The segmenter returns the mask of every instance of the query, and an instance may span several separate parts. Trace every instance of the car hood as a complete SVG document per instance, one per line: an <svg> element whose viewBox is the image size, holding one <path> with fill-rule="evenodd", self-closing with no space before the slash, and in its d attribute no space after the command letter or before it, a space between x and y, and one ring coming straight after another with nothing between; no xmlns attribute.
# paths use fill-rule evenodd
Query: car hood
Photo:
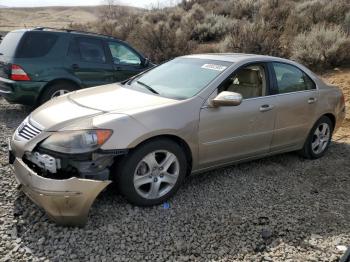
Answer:
<svg viewBox="0 0 350 262"><path fill-rule="evenodd" d="M178 102L175 100L169 99L121 87L117 84L110 84L112 85L107 85L80 90L51 100L38 108L30 115L30 119L36 124L38 128L48 131L56 131L78 121L90 122L92 117L106 113L131 114L135 112L143 111ZM90 123L85 123L87 127Z"/></svg>
<svg viewBox="0 0 350 262"><path fill-rule="evenodd" d="M170 99L151 94L149 94L123 87L117 84L109 84L111 85L100 86L83 90L69 94L68 98L80 106L95 110L106 112L128 113L131 110L142 109L175 103L177 100Z"/></svg>

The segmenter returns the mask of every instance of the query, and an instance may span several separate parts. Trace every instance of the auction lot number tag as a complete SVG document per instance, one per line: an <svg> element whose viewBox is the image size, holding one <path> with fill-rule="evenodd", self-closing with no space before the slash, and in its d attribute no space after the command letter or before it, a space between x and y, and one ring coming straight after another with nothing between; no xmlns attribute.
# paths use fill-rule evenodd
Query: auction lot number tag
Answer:
<svg viewBox="0 0 350 262"><path fill-rule="evenodd" d="M201 68L213 70L218 71L224 71L227 67L225 66L213 64L204 64Z"/></svg>

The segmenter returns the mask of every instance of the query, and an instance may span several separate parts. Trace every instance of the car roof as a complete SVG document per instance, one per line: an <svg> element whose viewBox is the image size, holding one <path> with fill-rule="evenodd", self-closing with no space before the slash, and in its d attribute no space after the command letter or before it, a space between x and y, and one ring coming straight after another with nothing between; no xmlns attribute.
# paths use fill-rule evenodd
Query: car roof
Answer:
<svg viewBox="0 0 350 262"><path fill-rule="evenodd" d="M72 33L78 35L88 36L101 37L103 38L117 40L122 42L120 39L113 37L109 35L102 34L91 32L77 30L71 29L64 29L45 27L35 27L37 28L23 29L19 29L11 31L13 32L28 32L32 31L41 32L50 32L67 34L68 33Z"/></svg>
<svg viewBox="0 0 350 262"><path fill-rule="evenodd" d="M292 63L294 64L294 62L290 60L277 57L262 55L253 54L237 53L208 53L206 54L198 54L183 56L181 57L190 58L204 59L213 60L236 63L237 62L248 61L252 61L256 60L261 61L279 61L283 62Z"/></svg>

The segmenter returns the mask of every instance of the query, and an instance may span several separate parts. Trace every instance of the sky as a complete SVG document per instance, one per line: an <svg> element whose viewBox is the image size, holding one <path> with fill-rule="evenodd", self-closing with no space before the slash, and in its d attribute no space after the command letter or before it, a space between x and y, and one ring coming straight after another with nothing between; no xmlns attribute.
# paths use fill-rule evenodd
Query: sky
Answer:
<svg viewBox="0 0 350 262"><path fill-rule="evenodd" d="M28 7L49 6L79 6L96 5L103 4L106 0L9 0L0 0L0 6L2 5L10 7ZM166 6L174 4L178 0L115 0L115 1L124 5L128 5L133 6L148 8L152 6Z"/></svg>

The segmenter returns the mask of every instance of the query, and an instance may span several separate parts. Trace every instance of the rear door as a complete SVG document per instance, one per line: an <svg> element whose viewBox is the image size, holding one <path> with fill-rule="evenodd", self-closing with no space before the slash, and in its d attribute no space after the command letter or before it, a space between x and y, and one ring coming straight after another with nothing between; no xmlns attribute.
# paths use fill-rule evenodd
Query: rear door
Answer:
<svg viewBox="0 0 350 262"><path fill-rule="evenodd" d="M110 83L114 82L114 71L111 62L107 53L107 49L103 40L97 38L89 37L73 37L70 43L66 61L66 65L69 69L72 74L79 78L83 87L89 87L101 85Z"/></svg>
<svg viewBox="0 0 350 262"><path fill-rule="evenodd" d="M272 62L270 66L273 73L274 81L274 87L276 94L274 97L274 103L276 107L276 116L275 129L271 146L271 151L283 151L289 148L293 148L298 149L302 146L311 128L314 124L318 99L318 92L316 88L316 85L308 75L296 66L289 64L277 62Z"/></svg>
<svg viewBox="0 0 350 262"><path fill-rule="evenodd" d="M108 50L111 57L114 70L114 78L116 82L125 80L145 70L143 63L144 58L138 53L130 47L123 43L118 41L107 41Z"/></svg>

